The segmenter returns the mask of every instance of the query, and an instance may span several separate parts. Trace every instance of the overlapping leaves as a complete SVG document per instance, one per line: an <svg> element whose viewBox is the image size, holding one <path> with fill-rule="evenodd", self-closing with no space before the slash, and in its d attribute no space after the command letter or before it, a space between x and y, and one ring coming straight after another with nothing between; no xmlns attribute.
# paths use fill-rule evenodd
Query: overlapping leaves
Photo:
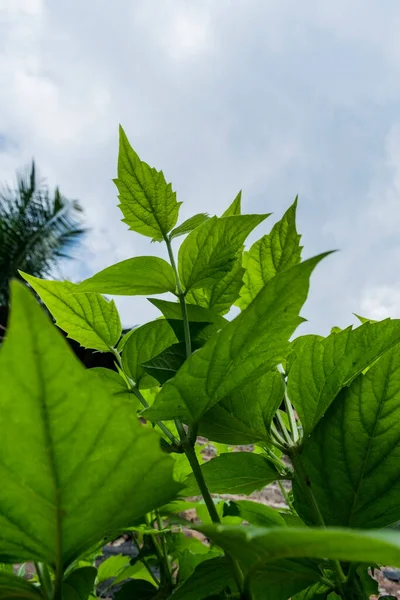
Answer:
<svg viewBox="0 0 400 600"><path fill-rule="evenodd" d="M173 461L159 449L159 435L139 425L134 408L126 395L111 395L92 377L88 377L84 368L73 355L66 342L49 321L25 287L15 282L13 289L11 320L6 341L0 352L0 369L2 385L0 400L0 429L3 435L0 450L0 471L2 482L0 492L1 560L5 562L42 561L54 566L59 570L96 543L105 535L131 523L137 518L174 497L180 487L172 479Z"/></svg>

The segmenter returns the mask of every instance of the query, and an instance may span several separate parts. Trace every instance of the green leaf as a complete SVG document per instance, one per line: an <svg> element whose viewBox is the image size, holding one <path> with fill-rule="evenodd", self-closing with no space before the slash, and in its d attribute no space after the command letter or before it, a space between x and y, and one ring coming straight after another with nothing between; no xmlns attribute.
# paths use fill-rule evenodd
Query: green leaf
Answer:
<svg viewBox="0 0 400 600"><path fill-rule="evenodd" d="M121 335L122 328L118 311L113 301L108 301L99 294L91 293L77 293L80 286L66 281L62 282L58 281L43 280L21 272L21 274L40 297L55 319L57 325L67 333L69 337L77 341L84 347L106 352L116 345Z"/></svg>
<svg viewBox="0 0 400 600"><path fill-rule="evenodd" d="M101 583L110 579L117 577L120 572L130 563L130 557L119 554L120 555L111 556L101 563L98 569L97 576L97 583Z"/></svg>
<svg viewBox="0 0 400 600"><path fill-rule="evenodd" d="M225 557L220 558L216 558L202 562L198 565L192 575L180 586L175 590L171 599L178 600L203 600L212 595L217 594L228 588L233 592L237 590L236 584L232 574L231 565Z"/></svg>
<svg viewBox="0 0 400 600"><path fill-rule="evenodd" d="M294 266L300 262L302 248L300 244L301 236L297 234L295 220L296 216L297 198L279 222L275 224L270 233L253 244L249 251L244 254L243 265L246 269L243 279L244 284L240 293L240 300L236 303L242 309L249 305L265 284L268 281L278 273Z"/></svg>
<svg viewBox="0 0 400 600"><path fill-rule="evenodd" d="M214 286L192 290L187 295L187 300L196 304L212 310L222 315L227 313L238 298L241 289L243 285L243 277L245 270L241 265L241 260L239 259L234 264L233 268L219 281Z"/></svg>
<svg viewBox="0 0 400 600"><path fill-rule="evenodd" d="M362 566L357 569L357 576L359 579L362 587L368 596L374 595L378 595L379 589L378 581L372 577L369 572L369 566Z"/></svg>
<svg viewBox="0 0 400 600"><path fill-rule="evenodd" d="M66 577L62 584L62 596L63 600L87 600L93 590L97 571L94 567L89 566L87 567L83 567L75 570Z"/></svg>
<svg viewBox="0 0 400 600"><path fill-rule="evenodd" d="M328 595L329 593L329 588L323 584L317 583L303 590L299 593L293 596L292 600L326 600L328 597L330 600L334 600L335 594Z"/></svg>
<svg viewBox="0 0 400 600"><path fill-rule="evenodd" d="M115 264L99 272L92 277L85 280L79 284L78 290L88 292L98 292L106 294L121 295L147 295L160 294L168 292L174 293L176 286L174 273L171 265L161 258L152 256L143 256L127 259Z"/></svg>
<svg viewBox="0 0 400 600"><path fill-rule="evenodd" d="M288 379L288 395L302 422L306 436L312 431L342 388L349 385L362 371L389 349L400 342L400 320L387 320L374 323L366 323L354 330L348 328L339 333L334 333L320 341L317 337L312 337L299 354L292 365Z"/></svg>
<svg viewBox="0 0 400 600"><path fill-rule="evenodd" d="M247 237L252 230L269 215L242 215L222 218L213 217L190 233L180 247L178 257L178 265L180 277L185 291L197 288L201 288L215 284L228 272L232 269Z"/></svg>
<svg viewBox="0 0 400 600"><path fill-rule="evenodd" d="M209 550L207 549L205 553L197 553L186 548L179 554L179 582L180 584L187 580L193 573L198 565L208 560L221 556L221 552L216 549Z"/></svg>
<svg viewBox="0 0 400 600"><path fill-rule="evenodd" d="M131 146L122 127L120 126L120 135L118 165L118 177L115 182L119 192L120 208L124 216L123 222L127 224L131 230L151 238L155 241L162 241L177 222L180 204L176 200L176 194L172 189L171 184L167 183L162 171L157 171L141 160Z"/></svg>
<svg viewBox="0 0 400 600"><path fill-rule="evenodd" d="M206 221L210 218L208 214L204 213L200 213L191 217L185 221L180 225L171 231L169 236L171 240L176 237L188 234Z"/></svg>
<svg viewBox="0 0 400 600"><path fill-rule="evenodd" d="M273 466L262 456L246 452L233 452L221 455L201 465L201 469L209 490L211 493L226 494L249 494L256 490L261 489L274 481L282 478ZM190 474L184 482L185 487L182 494L186 496L193 496L200 495L194 474Z"/></svg>
<svg viewBox="0 0 400 600"><path fill-rule="evenodd" d="M158 433L140 425L130 399L123 396L110 396L101 384L97 383L73 354L66 341L49 320L24 285L14 282L12 286L11 316L6 339L0 351L0 378L3 386L0 401L0 430L3 434L0 449L0 513L1 543L0 560L7 562L39 561L58 568L65 567L104 537L131 523L142 515L171 500L181 487L172 480L173 460L160 450Z"/></svg>
<svg viewBox="0 0 400 600"><path fill-rule="evenodd" d="M348 529L310 528L268 528L221 525L205 525L196 528L233 556L238 559L243 568L250 571L254 574L256 570L260 570L271 561L286 558L322 558L350 562L389 564L395 566L400 565L400 534L396 532L371 530L367 531L361 531Z"/></svg>
<svg viewBox="0 0 400 600"><path fill-rule="evenodd" d="M128 582L115 594L115 600L150 600L156 596L157 592L157 588L148 581L140 579L136 579Z"/></svg>
<svg viewBox="0 0 400 600"><path fill-rule="evenodd" d="M214 323L218 326L219 330L227 324L227 320L223 317L214 311L206 309L205 308L187 303L188 318L190 322L207 323L205 324ZM177 302L172 302L159 299L149 299L150 303L157 307L167 320L183 320L181 305Z"/></svg>
<svg viewBox="0 0 400 600"><path fill-rule="evenodd" d="M125 373L142 389L151 388L159 384L152 376L148 375L142 365L159 354L177 341L176 336L167 321L163 319L159 319L148 323L135 329L125 345L122 354L122 362Z"/></svg>
<svg viewBox="0 0 400 600"><path fill-rule="evenodd" d="M302 468L296 472L294 489L296 509L307 523L315 523L310 503L310 486L326 524L361 528L374 527L385 527L400 520L400 355L397 347L384 354L364 375L360 375L351 385L340 394L304 444L302 452L296 460Z"/></svg>
<svg viewBox="0 0 400 600"><path fill-rule="evenodd" d="M136 326L123 335L118 343L117 348L120 353L121 353L130 336L134 333L132 332L139 326Z"/></svg>
<svg viewBox="0 0 400 600"><path fill-rule="evenodd" d="M240 500L238 501L231 501L224 504L223 516L240 516L244 520L249 522L250 524L262 527L272 527L277 526L286 527L286 523L285 521L278 511L264 504L247 500Z"/></svg>
<svg viewBox="0 0 400 600"><path fill-rule="evenodd" d="M262 569L258 570L251 579L251 589L254 600L286 600L308 587L313 583L320 580L322 574L318 569L318 565L313 561L306 559L283 559L278 561L273 561L264 565Z"/></svg>
<svg viewBox="0 0 400 600"><path fill-rule="evenodd" d="M284 394L284 385L282 375L277 371L269 371L257 379L251 380L235 390L228 396L209 410L202 418L199 425L200 434L213 441L235 445L251 444L263 441L269 441L269 431L272 419L282 401Z"/></svg>
<svg viewBox="0 0 400 600"><path fill-rule="evenodd" d="M0 573L3 572L7 572L12 574L14 571L13 566L12 564L0 563Z"/></svg>
<svg viewBox="0 0 400 600"><path fill-rule="evenodd" d="M214 311L209 310L202 307L190 304L186 304L187 309L191 336L191 340L204 342L226 325L229 322L223 317ZM180 304L176 302L172 302L159 299L149 299L150 302L159 309L168 321L179 341L185 341L182 311Z"/></svg>
<svg viewBox="0 0 400 600"><path fill-rule="evenodd" d="M206 411L236 389L282 362L290 349L289 339L300 322L299 312L307 296L310 276L317 263L326 255L324 254L306 261L272 278L249 307L208 341L203 348L191 355L174 378L165 384L148 415L149 420L182 418L190 422L197 422Z"/></svg>
<svg viewBox="0 0 400 600"><path fill-rule="evenodd" d="M225 212L223 213L222 217L241 215L241 199L242 191L239 191L239 192L231 204Z"/></svg>
<svg viewBox="0 0 400 600"><path fill-rule="evenodd" d="M294 339L291 345L291 350L286 360L285 365L285 370L287 376L297 356L302 354L303 350L308 343L312 340L317 340L321 341L324 339L323 336L312 334L307 334Z"/></svg>
<svg viewBox="0 0 400 600"><path fill-rule="evenodd" d="M353 313L362 324L369 322L372 323L378 322L375 320L369 319L359 315L355 313Z"/></svg>
<svg viewBox="0 0 400 600"><path fill-rule="evenodd" d="M139 556L135 557L135 563L127 566L121 570L113 582L113 587L128 579L143 580L153 583L154 579L153 578L148 571L141 561L141 558L155 558L153 550L147 549L144 550L143 546L140 552L144 554L140 557Z"/></svg>
<svg viewBox="0 0 400 600"><path fill-rule="evenodd" d="M130 394L130 398L132 402L135 402L135 398L128 387L126 381L117 373L111 369L99 367L89 369L88 374L96 378L102 386L106 387L108 393L115 395L126 394Z"/></svg>
<svg viewBox="0 0 400 600"><path fill-rule="evenodd" d="M154 378L158 382L162 384L174 377L176 373L184 363L187 357L186 352L185 342L179 342L165 349L159 354L150 360L143 363L141 365L145 370L147 374ZM192 345L192 350L196 350L196 344L195 341Z"/></svg>
<svg viewBox="0 0 400 600"><path fill-rule="evenodd" d="M9 600L13 599L18 600L43 600L43 596L37 588L30 583L21 578L11 574L3 572L0 572L0 600Z"/></svg>

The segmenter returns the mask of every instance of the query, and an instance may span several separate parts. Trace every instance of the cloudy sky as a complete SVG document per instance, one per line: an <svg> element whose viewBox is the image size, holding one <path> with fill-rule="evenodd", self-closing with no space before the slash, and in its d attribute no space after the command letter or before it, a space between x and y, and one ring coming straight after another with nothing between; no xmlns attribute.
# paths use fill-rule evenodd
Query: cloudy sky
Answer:
<svg viewBox="0 0 400 600"><path fill-rule="evenodd" d="M122 123L132 144L142 158L164 172L183 202L182 218L203 210L213 214L222 212L241 188L245 212L274 212L257 230L258 237L267 232L299 193L298 228L303 235L304 257L329 249L341 249L322 263L312 279L312 290L303 314L309 321L306 329L326 334L333 325L343 326L354 322L353 311L372 318L400 317L400 41L400 3L386 0L133 0L0 0L0 179L12 181L14 171L34 158L50 184L59 184L65 196L81 199L91 231L77 262L62 266L62 275L77 281L121 259L140 254L163 254L162 248L131 232L121 223L113 179L116 174L118 122ZM140 323L156 314L143 298L119 298L124 325Z"/></svg>

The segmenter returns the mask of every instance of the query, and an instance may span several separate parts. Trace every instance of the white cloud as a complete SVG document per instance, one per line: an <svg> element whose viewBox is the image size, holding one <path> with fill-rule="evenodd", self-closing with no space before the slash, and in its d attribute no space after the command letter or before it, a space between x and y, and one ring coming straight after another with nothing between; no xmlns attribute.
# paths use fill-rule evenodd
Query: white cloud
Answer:
<svg viewBox="0 0 400 600"><path fill-rule="evenodd" d="M34 155L42 172L68 196L81 198L92 232L78 262L63 266L63 273L77 279L134 254L164 253L162 247L128 231L120 221L115 188L110 180L116 175L117 126L120 121L141 157L164 171L184 202L182 218L200 210L219 213L242 187L245 208L250 212L275 212L259 232L265 232L300 192L299 223L307 255L339 246L341 252L322 263L313 279L311 298L305 313L310 320L309 329L327 331L333 324L346 325L370 297L387 308L395 305L388 300L393 284L395 260L399 250L400 126L398 70L400 66L398 31L400 8L394 3L373 0L330 3L308 0L300 4L292 0L250 0L245 3L228 0L192 2L185 0L123 0L111 6L104 0L41 0L0 0L0 31L3 43L0 58L0 132L3 150L0 155L2 179L8 178ZM124 320L132 325L155 313L137 298L120 300Z"/></svg>
<svg viewBox="0 0 400 600"><path fill-rule="evenodd" d="M388 286L374 287L368 290L362 300L361 305L361 316L375 320L381 320L389 317L394 318L400 318L400 285L395 285L393 286Z"/></svg>

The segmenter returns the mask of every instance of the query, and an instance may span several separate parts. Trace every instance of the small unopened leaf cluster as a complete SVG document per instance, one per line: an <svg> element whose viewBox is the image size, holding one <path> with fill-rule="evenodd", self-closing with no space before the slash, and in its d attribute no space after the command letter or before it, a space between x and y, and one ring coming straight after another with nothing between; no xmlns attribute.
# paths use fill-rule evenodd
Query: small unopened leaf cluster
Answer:
<svg viewBox="0 0 400 600"><path fill-rule="evenodd" d="M249 600L364 600L378 591L371 573L381 565L400 566L400 534L395 530L400 517L400 319L374 322L362 317L357 328L335 329L326 338L316 335L295 336L312 272L326 254L304 260L295 222L297 199L268 233L245 250L246 237L270 215L242 214L240 193L221 217L198 213L184 222L179 221L180 202L164 175L139 159L121 127L117 185L123 220L131 230L163 244L163 258L152 255L131 258L110 266L79 284L64 281L42 280L25 273L21 274L51 313L57 326L85 347L115 355L115 370L83 368L27 285L12 283L11 318L0 354L0 532L0 599L85 600L112 592L118 600L164 599L179 600L236 599ZM159 312L159 317L124 334L116 305L102 294L157 296L149 300ZM287 509L277 510L249 499L223 500L222 494L248 495L282 479L291 481ZM104 544L129 531L138 553L134 558L121 555L108 558L97 570L94 566ZM10 572L9 564L35 562L36 574L29 581ZM204 463L196 436L205 436L217 449L216 457ZM183 519L188 510L196 509L196 526ZM204 537L187 533L194 526ZM254 451L238 451L249 444Z"/></svg>

